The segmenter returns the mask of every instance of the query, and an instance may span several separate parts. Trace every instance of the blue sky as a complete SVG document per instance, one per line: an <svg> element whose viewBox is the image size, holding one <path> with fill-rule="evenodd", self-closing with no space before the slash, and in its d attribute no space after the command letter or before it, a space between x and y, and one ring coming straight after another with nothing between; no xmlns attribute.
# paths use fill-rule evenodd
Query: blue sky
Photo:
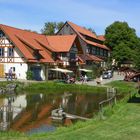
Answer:
<svg viewBox="0 0 140 140"><path fill-rule="evenodd" d="M34 30L40 32L41 28L43 28L45 22L51 21L55 21L57 22L62 21L64 22L68 20L73 22L79 25L93 28L98 35L100 34L104 34L104 29L115 21L124 21L128 22L129 26L135 28L138 35L140 36L140 7L140 0L0 0L0 23L24 29L29 29Z"/></svg>

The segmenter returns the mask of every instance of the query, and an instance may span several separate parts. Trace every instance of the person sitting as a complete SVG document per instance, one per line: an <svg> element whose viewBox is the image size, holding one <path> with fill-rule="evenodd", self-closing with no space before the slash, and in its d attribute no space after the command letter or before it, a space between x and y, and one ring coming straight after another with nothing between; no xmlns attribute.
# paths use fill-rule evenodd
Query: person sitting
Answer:
<svg viewBox="0 0 140 140"><path fill-rule="evenodd" d="M68 73L66 76L66 83L70 83L70 77Z"/></svg>
<svg viewBox="0 0 140 140"><path fill-rule="evenodd" d="M70 83L75 83L75 78L73 77L70 78Z"/></svg>

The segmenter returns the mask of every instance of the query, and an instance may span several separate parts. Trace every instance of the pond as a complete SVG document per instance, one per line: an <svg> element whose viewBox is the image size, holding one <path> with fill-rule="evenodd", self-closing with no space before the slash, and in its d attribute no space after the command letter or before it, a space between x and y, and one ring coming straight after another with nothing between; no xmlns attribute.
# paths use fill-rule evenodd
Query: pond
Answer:
<svg viewBox="0 0 140 140"><path fill-rule="evenodd" d="M95 94L88 93L84 93L86 94L63 92L65 93L59 94L40 94L42 93L34 94L30 94L26 93L18 95L19 94L11 94L5 97L1 97L0 100L1 111L0 112L0 126L1 130L5 130L7 131L12 130L29 133L43 132L50 131L54 131L56 127L61 126L65 126L73 124L73 123L78 120L65 119L64 121L56 121L52 120L51 115L52 110L59 108L60 106L63 107L64 111L71 114L77 115L82 117L91 118L98 112L99 106L99 102L107 98L107 97L106 93L93 93Z"/></svg>

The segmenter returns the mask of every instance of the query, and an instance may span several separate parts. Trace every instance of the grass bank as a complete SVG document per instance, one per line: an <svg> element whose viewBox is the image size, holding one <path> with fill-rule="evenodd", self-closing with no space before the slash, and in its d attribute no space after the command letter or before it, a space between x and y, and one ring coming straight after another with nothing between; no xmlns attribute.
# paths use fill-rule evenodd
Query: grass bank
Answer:
<svg viewBox="0 0 140 140"><path fill-rule="evenodd" d="M98 115L93 119L89 121L85 122L78 122L78 123L67 128L58 128L56 132L52 133L45 134L35 135L30 138L35 139L55 140L76 140L78 140L76 139L85 140L94 140L92 139L99 140L117 140L121 139L126 140L131 140L136 139L134 140L139 140L140 132L140 108L139 110L140 105L138 104L131 104L127 103L128 97L127 95L126 97L119 102L112 108L106 107L104 110L105 119L104 120L100 120ZM122 93L135 92L136 92L135 85L135 83L130 83L122 81L119 81L115 82L107 84L116 88Z"/></svg>
<svg viewBox="0 0 140 140"><path fill-rule="evenodd" d="M9 133L0 133L0 136L2 140L12 139L14 140L19 139L28 140L78 140L76 139L85 140L117 140L121 139L126 140L139 140L140 130L140 105L138 104L128 104L127 102L127 98L126 98L116 104L111 111L107 108L105 108L105 120L100 120L98 115L93 119L89 121L85 122L79 122L69 127L64 127L58 128L56 132L51 133L47 133L30 136L30 137L23 134L17 133L15 136L13 131L13 133L7 132ZM23 87L27 90L29 90L33 91L41 89L42 90L52 90L52 86L55 90L63 89L68 90L66 89L73 88L72 90L80 90L80 89L85 91L88 90L92 92L96 89L101 88L99 87L94 87L82 85L70 85L59 83L35 83L31 84L28 84L30 85ZM130 83L118 81L117 82L113 82L108 84L108 86L112 86L117 88L120 92L124 93L128 93L130 91L136 92L135 89L135 83Z"/></svg>
<svg viewBox="0 0 140 140"><path fill-rule="evenodd" d="M121 139L126 140L131 140L136 139L134 140L139 140L140 126L140 108L139 110L140 105L138 104L129 104L127 103L128 97L129 96L127 96L119 102L110 110L110 108L109 107L105 108L105 113L104 111L105 116L105 120L99 120L99 116L98 115L93 119L91 121L83 122L79 122L76 124L67 128L58 128L57 132L45 134L35 135L31 138L37 139L41 139L50 140L78 140L76 139L85 140L94 140L92 139L99 140L117 140ZM124 93L132 92L136 92L135 85L135 83L130 83L122 81L114 81L116 82L109 83L108 86L111 86L117 88L119 92Z"/></svg>
<svg viewBox="0 0 140 140"><path fill-rule="evenodd" d="M116 106L115 113L110 117L105 120L101 120L95 119L91 121L84 123L85 124L80 123L75 126L76 127L72 126L71 128L67 128L59 129L57 132L47 135L46 134L38 136L35 136L34 139L41 139L45 138L45 140L78 140L76 139L85 140L129 140L139 140L140 134L140 105L138 104L124 104L124 102L119 104Z"/></svg>
<svg viewBox="0 0 140 140"><path fill-rule="evenodd" d="M46 82L19 82L11 81L13 82L9 81L11 82L4 81L6 82L0 82L0 87L6 87L7 84L16 83L17 85L17 91L19 94L23 92L24 91L28 93L42 93L46 94L55 93L63 93L67 91L69 92L86 93L104 93L106 92L106 88L104 87L91 86L85 85L68 84L67 84L59 82L50 82L52 81Z"/></svg>
<svg viewBox="0 0 140 140"><path fill-rule="evenodd" d="M7 84L16 83L17 85L17 92L18 90L20 94L20 91L27 91L29 93L35 93L39 92L44 93L63 93L65 91L73 92L88 93L103 93L101 92L105 93L106 92L106 88L104 87L91 86L85 85L68 84L67 84L59 82L31 82L30 83L26 82L22 83L24 82L19 82L11 81L13 82L9 81L11 82L4 81L6 82L0 82L0 87L6 87Z"/></svg>
<svg viewBox="0 0 140 140"><path fill-rule="evenodd" d="M124 94L132 92L136 92L138 90L136 89L137 83L133 82L119 81L114 81L105 85L108 85L106 86L115 87L117 89L118 93Z"/></svg>
<svg viewBox="0 0 140 140"><path fill-rule="evenodd" d="M102 86L90 86L86 85L66 84L58 82L38 82L32 83L24 82L18 82L12 81L14 82L8 81L9 82L5 81L6 82L0 82L0 87L4 87L8 84L12 83L16 83L17 85L17 91L25 91L33 93L41 92L44 93L62 93L65 91L74 92L91 93L99 93L106 92L106 87ZM115 87L119 93L127 93L131 91L131 92L135 92L136 88L135 90L136 83L131 82L119 81L114 81L105 85L108 86Z"/></svg>
<svg viewBox="0 0 140 140"><path fill-rule="evenodd" d="M42 83L29 83L25 86L24 86L23 90L34 93L35 92L50 93L63 93L65 91L73 92L92 93L103 93L101 92L105 93L106 92L106 88L104 87L91 86L85 85L68 84L67 84L55 82L44 82Z"/></svg>

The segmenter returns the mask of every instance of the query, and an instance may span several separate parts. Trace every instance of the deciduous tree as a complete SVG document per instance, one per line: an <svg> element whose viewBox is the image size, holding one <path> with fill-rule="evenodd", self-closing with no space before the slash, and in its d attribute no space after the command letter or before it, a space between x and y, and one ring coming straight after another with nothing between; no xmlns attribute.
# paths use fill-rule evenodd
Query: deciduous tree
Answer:
<svg viewBox="0 0 140 140"><path fill-rule="evenodd" d="M117 21L115 22L106 28L105 33L105 37L106 39L105 44L112 50L111 57L117 61L119 63L121 63L125 61L133 61L134 57L136 53L136 48L140 47L139 39L138 38L136 34L135 29L131 28L126 22L121 22Z"/></svg>
<svg viewBox="0 0 140 140"><path fill-rule="evenodd" d="M53 35L62 27L64 23L62 22L46 22L43 28L44 29L41 29L42 34L49 35Z"/></svg>

